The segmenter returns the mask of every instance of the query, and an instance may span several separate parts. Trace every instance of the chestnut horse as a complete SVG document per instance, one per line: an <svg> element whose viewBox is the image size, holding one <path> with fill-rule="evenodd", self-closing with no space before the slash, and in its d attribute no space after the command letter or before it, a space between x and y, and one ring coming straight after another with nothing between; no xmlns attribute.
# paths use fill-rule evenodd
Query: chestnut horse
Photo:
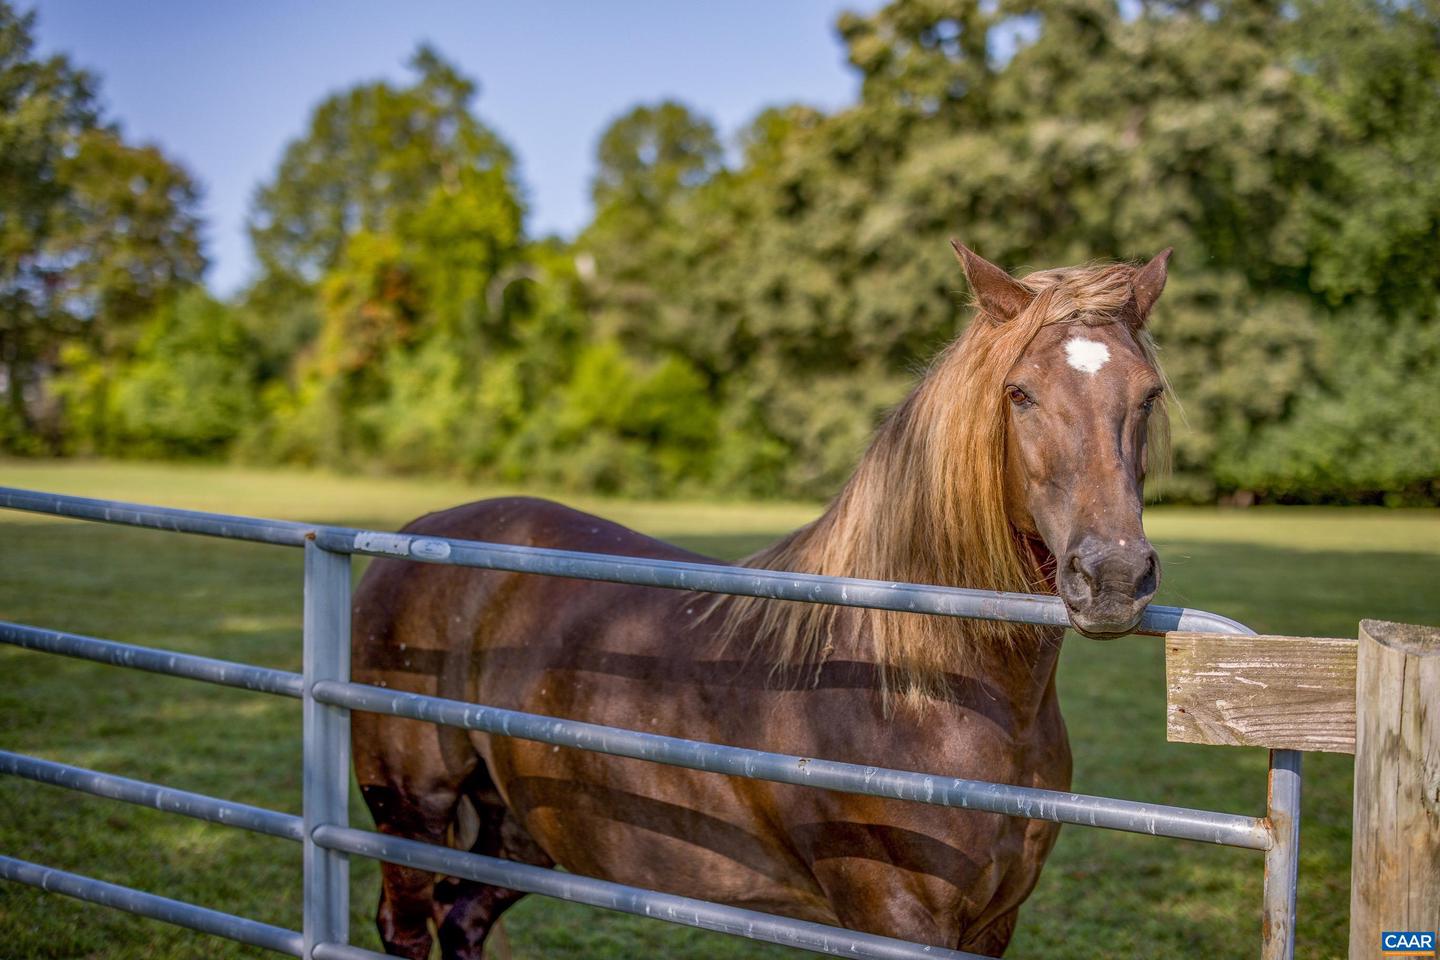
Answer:
<svg viewBox="0 0 1440 960"><path fill-rule="evenodd" d="M1050 789L1068 789L1072 761L1054 684L1062 631L1009 624L714 595L382 559L371 564L355 596L353 679L395 689L732 745ZM976 318L879 430L853 476L822 517L744 562L757 567L1001 590L1059 592L1077 631L1108 638L1131 631L1157 588L1160 570L1140 520L1149 430L1160 422L1165 385L1144 326L1165 282L1168 250L1141 268L1123 264L1049 270L1016 279L956 242L978 309ZM355 773L378 828L383 832L635 885L982 954L1001 955L1058 833L1058 824L724 776L359 712L352 720ZM389 953L427 957L435 923L444 958L480 958L488 931L521 893L386 863L377 921ZM478 502L422 517L405 529L410 533L675 560L707 559L598 518L543 500L516 498Z"/></svg>

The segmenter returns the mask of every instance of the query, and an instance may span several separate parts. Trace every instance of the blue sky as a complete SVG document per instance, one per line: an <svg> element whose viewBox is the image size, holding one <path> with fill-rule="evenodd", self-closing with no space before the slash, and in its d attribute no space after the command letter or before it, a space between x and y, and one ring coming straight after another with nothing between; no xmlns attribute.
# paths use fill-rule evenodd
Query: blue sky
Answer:
<svg viewBox="0 0 1440 960"><path fill-rule="evenodd" d="M405 77L404 64L419 41L430 41L482 85L477 110L517 150L528 189L531 231L573 233L589 216L588 187L596 138L609 120L636 102L677 97L713 118L727 137L764 106L796 100L831 109L853 100L858 83L832 27L842 9L874 9L877 0L729 0L711 3L616 0L533 3L425 2L387 4L372 0L342 3L212 3L171 0L44 0L38 3L38 39L44 52L62 51L101 76L104 103L132 139L157 142L203 183L211 288L226 295L243 282L252 266L243 221L255 185L272 174L284 144L303 132L310 109L322 96L362 80Z"/></svg>

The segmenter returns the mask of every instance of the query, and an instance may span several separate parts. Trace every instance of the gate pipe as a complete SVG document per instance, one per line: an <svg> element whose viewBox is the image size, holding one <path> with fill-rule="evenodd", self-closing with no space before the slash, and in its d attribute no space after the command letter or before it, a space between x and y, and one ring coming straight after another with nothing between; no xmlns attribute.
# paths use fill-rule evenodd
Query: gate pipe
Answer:
<svg viewBox="0 0 1440 960"><path fill-rule="evenodd" d="M748 568L712 563L643 558L540 547L329 528L316 529L316 541L328 550L452 565L674 589L1029 624L1058 628L1070 626L1064 603L1059 597ZM1255 632L1237 621L1210 612L1151 604L1133 633L1159 636L1174 631L1244 634Z"/></svg>
<svg viewBox="0 0 1440 960"><path fill-rule="evenodd" d="M326 825L316 828L313 840L322 847L526 892L668 922L826 954L871 960L984 960L976 954L931 946L669 894L356 829Z"/></svg>
<svg viewBox="0 0 1440 960"><path fill-rule="evenodd" d="M296 957L302 956L302 941L299 933L276 926L18 859L0 855L0 879L14 881L84 901L117 909Z"/></svg>
<svg viewBox="0 0 1440 960"><path fill-rule="evenodd" d="M1061 628L1069 626L1064 604L1058 597L825 576L693 562L664 560L353 529L179 509L0 487L0 507L72 518L302 548L311 537L328 551L365 555L400 557L417 561L667 588L1012 622ZM1151 604L1134 632L1154 636L1173 631L1248 634L1254 632L1238 622L1211 612Z"/></svg>
<svg viewBox="0 0 1440 960"><path fill-rule="evenodd" d="M312 687L313 698L325 703L618 756L736 776L1027 818L1076 824L1260 850L1269 849L1272 838L1264 820L1248 816L942 776L789 755L647 733L351 683L319 682Z"/></svg>
<svg viewBox="0 0 1440 960"><path fill-rule="evenodd" d="M303 680L299 674L200 656L141 646L0 620L0 642L27 649L151 672L176 676L253 691L298 698L303 696Z"/></svg>
<svg viewBox="0 0 1440 960"><path fill-rule="evenodd" d="M211 822L296 841L304 839L300 817L267 809L16 753L0 749L0 774L9 774L37 782Z"/></svg>

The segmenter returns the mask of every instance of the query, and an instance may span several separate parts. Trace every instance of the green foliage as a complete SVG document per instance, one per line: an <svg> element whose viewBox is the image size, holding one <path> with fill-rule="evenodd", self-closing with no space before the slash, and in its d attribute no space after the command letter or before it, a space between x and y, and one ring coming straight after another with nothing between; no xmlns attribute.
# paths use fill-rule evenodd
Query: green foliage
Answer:
<svg viewBox="0 0 1440 960"><path fill-rule="evenodd" d="M99 121L92 78L59 56L36 60L33 35L34 13L18 14L8 3L0 2L0 331L0 367L4 381L4 403L0 418L0 448L27 453L39 452L54 442L39 433L39 412L32 401L40 363L56 349L58 334L74 331L48 284L56 269L46 255L51 238L68 212L68 192L60 174L67 148Z"/></svg>
<svg viewBox="0 0 1440 960"><path fill-rule="evenodd" d="M1251 448L1237 447L1219 458L1217 474L1234 485L1262 488L1282 503L1321 498L1340 503L1381 503L1394 506L1440 503L1440 319L1391 323L1389 336L1378 344L1373 341L1374 317L1350 316L1344 325L1325 330L1323 378L1306 385L1298 395L1293 415L1268 427Z"/></svg>
<svg viewBox="0 0 1440 960"><path fill-rule="evenodd" d="M109 360L88 345L70 342L61 353L62 370L51 386L67 413L67 442L74 451L128 457L216 456L223 453L257 412L255 344L232 310L195 288L153 312L140 330L136 347L122 360Z"/></svg>
<svg viewBox="0 0 1440 960"><path fill-rule="evenodd" d="M549 484L611 492L673 493L705 486L719 430L715 408L705 377L683 358L672 354L649 366L638 363L613 340L600 340L582 348L567 384L543 404L538 414L506 452L502 473L513 477L532 476Z"/></svg>
<svg viewBox="0 0 1440 960"><path fill-rule="evenodd" d="M251 229L263 273L245 307L255 330L268 330L267 319L314 324L310 331L279 333L293 352L280 377L266 389L266 416L249 430L241 448L249 456L348 466L376 463L396 470L473 469L478 449L496 450L485 407L505 391L484 374L492 367L502 379L531 299L511 289L536 272L523 255L522 206L511 173L510 151L470 110L476 86L426 47L411 62L418 76L408 87L379 82L338 94L316 108L308 135L289 146L274 180L260 190ZM305 310L288 305L298 300L310 302Z"/></svg>
<svg viewBox="0 0 1440 960"><path fill-rule="evenodd" d="M311 285L338 262L351 236L358 231L378 231L388 226L398 211L418 208L438 186L450 186L471 172L495 170L507 176L513 163L510 152L495 134L478 121L469 107L478 88L428 47L420 47L410 64L418 76L413 84L402 88L383 81L357 86L325 99L312 113L308 134L288 145L274 180L260 188L251 219L251 238L263 271Z"/></svg>
<svg viewBox="0 0 1440 960"><path fill-rule="evenodd" d="M1437 502L1436 333L1440 312L1440 72L1440 10L1433 1L1309 0L1284 5L1238 0L1128 4L1107 0L894 0L870 15L842 15L837 30L861 82L857 102L831 114L796 104L767 108L742 130L730 164L712 122L673 100L638 106L615 119L598 140L594 219L572 244L528 239L512 153L474 110L478 85L425 46L414 55L410 81L364 83L325 99L257 194L250 224L260 275L235 305L207 314L246 354L148 331L178 323L168 304L198 273L190 180L154 150L129 147L96 120L90 80L61 60L33 61L26 18L0 17L0 95L17 104L0 122L0 172L26 186L0 214L0 239L34 252L0 279L0 356L12 396L32 395L37 372L51 370L44 403L13 401L0 415L0 443L19 450L50 408L51 444L81 450L216 454L340 467L432 472L645 494L709 490L758 496L828 496L842 482L874 425L963 321L962 278L945 245L956 234L994 260L1020 270L1178 249L1153 331L1183 407L1174 427L1174 473L1155 487L1167 499L1422 503ZM191 409L212 377L224 413L206 427ZM201 359L162 376L156 351L194 349ZM70 264L58 283L46 283L58 253Z"/></svg>
<svg viewBox="0 0 1440 960"><path fill-rule="evenodd" d="M660 212L680 192L702 184L719 169L723 151L713 125L676 101L664 101L654 106L638 106L612 122L601 137L597 151L598 170L591 190L598 208L619 210L638 207Z"/></svg>
<svg viewBox="0 0 1440 960"><path fill-rule="evenodd" d="M603 208L580 244L596 256L595 317L633 342L686 355L713 378L723 419L745 423L741 443L779 447L747 488L816 495L835 489L878 413L902 394L912 369L958 329L960 273L944 254L946 237L956 233L1002 264L1036 268L1106 257L1142 257L1173 244L1179 252L1154 331L1184 407L1166 496L1202 500L1239 493L1288 500L1422 500L1432 496L1440 461L1429 442L1387 458L1379 445L1427 417L1411 404L1388 406L1361 401L1341 354L1376 377L1429 368L1425 331L1440 305L1440 250L1434 248L1440 201L1428 157L1440 148L1434 44L1440 25L1434 5L1391 6L1370 0L1317 0L1295 8L1239 2L1146 6L1133 16L1112 3L1045 0L996 7L969 0L896 0L871 16L842 16L839 30L863 82L859 103L829 117L798 107L769 110L744 133L745 163L668 195L663 211L633 203L653 227L640 239L609 227L623 212ZM1331 330L1357 331L1337 350ZM1343 409L1348 441L1332 429Z"/></svg>
<svg viewBox="0 0 1440 960"><path fill-rule="evenodd" d="M102 123L94 79L59 55L37 60L34 49L34 13L22 15L0 0L0 382L5 390L0 418L0 450L18 453L54 452L71 443L72 422L92 425L106 416L96 406L104 393L96 369L127 359L147 315L181 290L198 282L205 266L199 243L198 190L187 173L153 146L129 146L115 127ZM55 369L68 370L69 389L57 391L48 374ZM63 401L68 396L92 408L68 413Z"/></svg>
<svg viewBox="0 0 1440 960"><path fill-rule="evenodd" d="M65 261L59 288L69 310L89 327L90 340L108 355L122 355L134 349L140 331L152 312L180 291L199 283L205 264L200 251L198 208L200 191L190 176L153 146L128 146L114 130L89 130L79 137L60 169L74 207L63 234L54 238L52 255Z"/></svg>
<svg viewBox="0 0 1440 960"><path fill-rule="evenodd" d="M223 452L256 413L254 343L231 310L199 291L193 291L155 313L147 325L134 359L117 375L114 399L115 434L127 455L156 456L216 455Z"/></svg>

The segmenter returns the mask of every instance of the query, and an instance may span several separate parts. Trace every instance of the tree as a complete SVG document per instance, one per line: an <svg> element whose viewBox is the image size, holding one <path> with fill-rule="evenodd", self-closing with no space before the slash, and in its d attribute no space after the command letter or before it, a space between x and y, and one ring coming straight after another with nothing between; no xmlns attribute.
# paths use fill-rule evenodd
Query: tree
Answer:
<svg viewBox="0 0 1440 960"><path fill-rule="evenodd" d="M325 99L312 113L306 134L288 144L274 178L257 191L248 226L261 273L251 296L267 304L293 302L314 293L324 274L339 262L349 238L362 231L375 232L389 229L398 213L420 207L438 187L455 185L465 176L492 171L509 181L514 165L511 151L471 110L479 88L428 46L421 46L410 62L416 80L405 87L383 82L359 85ZM281 331L282 337L292 343L314 331Z"/></svg>
<svg viewBox="0 0 1440 960"><path fill-rule="evenodd" d="M722 151L713 123L676 101L638 106L612 121L601 136L596 153L597 172L591 187L596 215L576 245L592 263L597 323L601 329L639 349L664 338L656 327L664 322L665 296L683 282L683 264L672 255L684 238L677 235L676 211L688 197L704 187L720 170Z"/></svg>
<svg viewBox="0 0 1440 960"><path fill-rule="evenodd" d="M257 197L251 233L265 275L249 296L247 310L259 330L276 333L295 386L276 384L269 389L273 421L245 444L254 452L271 447L290 458L339 464L376 459L396 468L433 469L465 462L485 362L514 343L517 300L507 293L511 284L529 274L522 232L523 209L509 151L471 109L477 85L423 46L411 62L418 78L406 88L378 82L334 95L316 108L307 135L289 145L274 179ZM312 318L310 329L273 330L274 321Z"/></svg>
<svg viewBox="0 0 1440 960"><path fill-rule="evenodd" d="M4 382L5 406L0 425L0 443L13 450L40 450L40 439L36 434L36 394L43 360L52 360L58 334L65 323L54 292L60 267L48 245L63 212L68 192L59 175L66 149L98 121L93 79L59 55L38 61L34 55L34 13L18 14L7 2L0 2L0 192L0 328L0 373Z"/></svg>
<svg viewBox="0 0 1440 960"><path fill-rule="evenodd" d="M597 150L597 170L591 190L597 209L602 210L610 204L642 207L658 213L679 193L700 186L719 169L722 153L713 123L692 113L685 105L669 100L653 105L637 106L612 122L602 134Z"/></svg>
<svg viewBox="0 0 1440 960"><path fill-rule="evenodd" d="M180 291L199 282L205 266L199 242L198 190L186 172L155 148L126 145L116 127L102 123L92 78L59 56L37 61L34 56L34 14L20 15L0 1L0 268L0 375L5 385L6 404L0 419L0 447L31 452L59 447L64 412L54 406L47 381L58 368L63 345L81 342L102 355L121 354L132 346L141 320Z"/></svg>

